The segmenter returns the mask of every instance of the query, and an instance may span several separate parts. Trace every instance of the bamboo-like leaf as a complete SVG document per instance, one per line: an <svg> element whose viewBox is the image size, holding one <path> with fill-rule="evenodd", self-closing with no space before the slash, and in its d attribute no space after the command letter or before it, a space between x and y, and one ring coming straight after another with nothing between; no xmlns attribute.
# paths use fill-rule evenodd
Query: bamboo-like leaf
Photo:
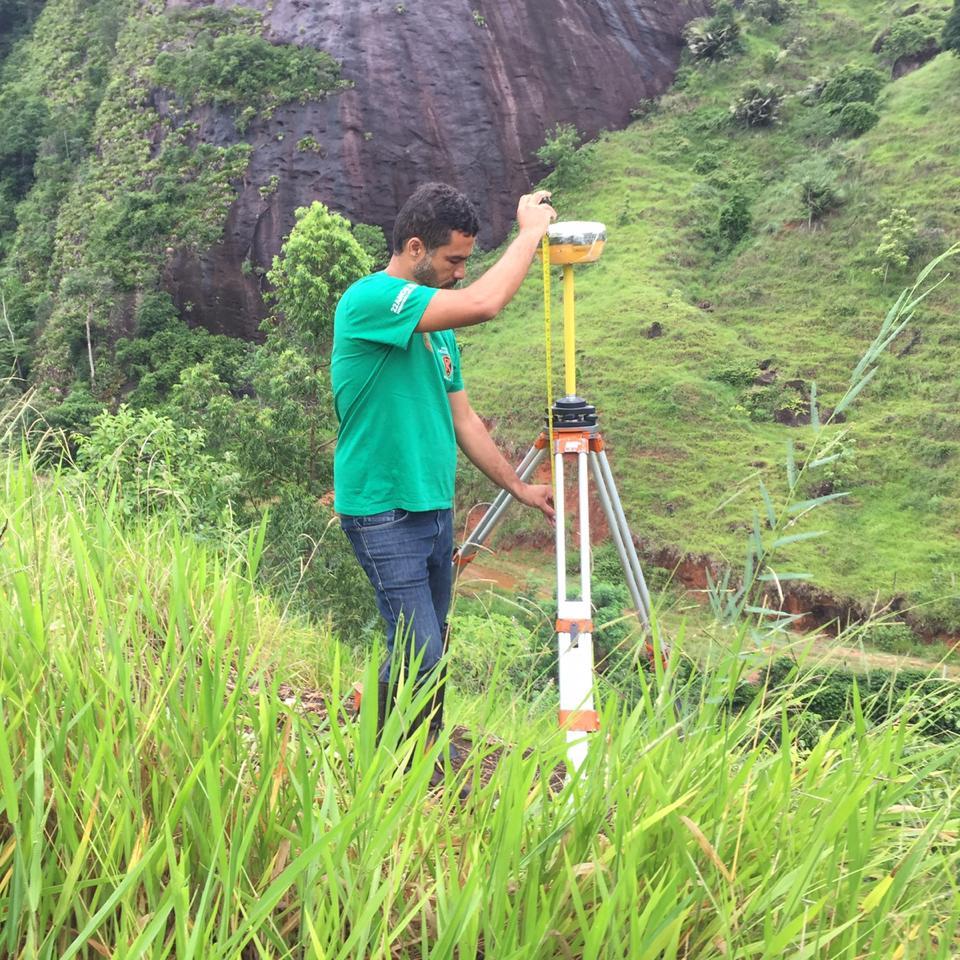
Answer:
<svg viewBox="0 0 960 960"><path fill-rule="evenodd" d="M760 519L758 512L754 509L752 517L752 542L754 554L758 559L762 557L764 553L763 542L761 530Z"/></svg>
<svg viewBox="0 0 960 960"><path fill-rule="evenodd" d="M848 407L859 394L872 380L880 368L874 368L865 374L859 382L848 390L834 409L834 415L841 413Z"/></svg>
<svg viewBox="0 0 960 960"><path fill-rule="evenodd" d="M817 402L817 392L816 381L811 381L810 390L810 411L811 425L815 433L819 431L821 426L819 410Z"/></svg>
<svg viewBox="0 0 960 960"><path fill-rule="evenodd" d="M799 514L815 508L829 502L848 496L849 492L844 491L824 495L819 497L797 502L789 506L788 511L791 515Z"/></svg>
<svg viewBox="0 0 960 960"><path fill-rule="evenodd" d="M794 445L792 440L788 440L786 446L786 471L788 484L791 490L796 486L797 478L797 474L795 458Z"/></svg>
<svg viewBox="0 0 960 960"><path fill-rule="evenodd" d="M792 572L790 573L779 573L775 574L771 573L761 575L758 579L763 582L780 581L814 580L813 574L808 573Z"/></svg>
<svg viewBox="0 0 960 960"><path fill-rule="evenodd" d="M767 488L762 479L760 479L759 483L761 495L765 504L768 526L772 529L776 528L777 524L776 515L771 497Z"/></svg>
<svg viewBox="0 0 960 960"><path fill-rule="evenodd" d="M776 549L794 543L801 542L817 538L824 535L825 531L811 531L788 535L779 538L771 545L771 549Z"/></svg>

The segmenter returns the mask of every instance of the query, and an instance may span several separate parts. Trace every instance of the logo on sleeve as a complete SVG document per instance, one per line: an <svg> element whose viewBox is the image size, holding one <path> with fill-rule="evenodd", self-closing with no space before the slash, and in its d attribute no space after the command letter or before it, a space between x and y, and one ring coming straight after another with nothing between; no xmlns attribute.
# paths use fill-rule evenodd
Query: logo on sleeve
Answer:
<svg viewBox="0 0 960 960"><path fill-rule="evenodd" d="M449 380L452 378L453 370L453 362L448 350L444 345L438 348L437 353L442 363L443 369L443 375L445 380Z"/></svg>
<svg viewBox="0 0 960 960"><path fill-rule="evenodd" d="M400 314L407 300L418 284L411 282L404 285L398 293L390 309L393 314Z"/></svg>

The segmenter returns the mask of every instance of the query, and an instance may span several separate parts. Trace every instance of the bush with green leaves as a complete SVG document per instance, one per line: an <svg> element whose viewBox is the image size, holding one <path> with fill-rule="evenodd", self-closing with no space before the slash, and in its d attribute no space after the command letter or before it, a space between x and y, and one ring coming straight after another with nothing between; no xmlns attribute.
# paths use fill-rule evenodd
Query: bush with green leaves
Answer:
<svg viewBox="0 0 960 960"><path fill-rule="evenodd" d="M371 271L371 258L358 241L348 221L317 201L295 211L295 224L267 274L271 287L265 298L275 309L275 316L265 325L265 332L278 327L291 336L295 336L313 354L330 341L335 307L348 286Z"/></svg>
<svg viewBox="0 0 960 960"><path fill-rule="evenodd" d="M372 260L359 244L346 220L318 201L295 211L295 224L266 276L272 287L265 297L275 311L261 326L268 338L256 356L252 376L257 394L267 404L301 418L298 428L287 416L281 419L290 426L282 432L287 436L291 427L299 433L300 443L293 445L304 449L305 482L313 490L321 475L321 446L327 447L331 431L335 434L326 359L332 337L334 309L347 288L371 270Z"/></svg>
<svg viewBox="0 0 960 960"><path fill-rule="evenodd" d="M379 226L362 223L353 223L352 232L358 243L371 260L371 269L380 270L389 262L390 254L384 231Z"/></svg>
<svg viewBox="0 0 960 960"><path fill-rule="evenodd" d="M725 59L742 52L741 30L732 4L723 0L717 6L714 15L708 18L693 20L685 27L684 36L688 49L695 61L715 61Z"/></svg>
<svg viewBox="0 0 960 960"><path fill-rule="evenodd" d="M942 47L945 50L951 51L958 56L960 56L960 0L954 0L954 6L945 24L941 40Z"/></svg>
<svg viewBox="0 0 960 960"><path fill-rule="evenodd" d="M879 120L879 113L872 105L863 101L853 101L843 105L838 114L839 126L841 131L853 137L859 136L873 128Z"/></svg>
<svg viewBox="0 0 960 960"><path fill-rule="evenodd" d="M739 192L734 192L722 205L719 212L717 230L719 237L732 247L749 234L752 223L751 205L748 197Z"/></svg>
<svg viewBox="0 0 960 960"><path fill-rule="evenodd" d="M845 201L845 195L841 186L838 173L826 158L817 157L799 164L794 173L794 188L802 211L806 218L810 228L830 212L842 206Z"/></svg>
<svg viewBox="0 0 960 960"><path fill-rule="evenodd" d="M23 199L35 179L34 169L40 147L46 131L50 110L46 99L31 93L25 94L21 88L7 88L0 96L0 196L4 196L9 204Z"/></svg>
<svg viewBox="0 0 960 960"><path fill-rule="evenodd" d="M871 625L865 636L866 642L877 649L886 652L898 654L909 654L914 652L918 643L918 637L910 627L905 623L894 621L887 621Z"/></svg>
<svg viewBox="0 0 960 960"><path fill-rule="evenodd" d="M882 278L885 284L890 268L899 269L906 267L916 247L918 240L918 231L917 220L902 208L894 208L888 217L881 219L877 225L881 232L881 240L874 254L881 262L871 271Z"/></svg>
<svg viewBox="0 0 960 960"><path fill-rule="evenodd" d="M743 87L737 100L729 109L735 121L744 126L755 128L770 126L778 122L782 96L778 88L771 84L763 85L756 83L749 83Z"/></svg>
<svg viewBox="0 0 960 960"><path fill-rule="evenodd" d="M183 49L160 52L153 67L156 83L171 90L188 102L240 105L258 110L269 109L280 103L316 99L340 86L339 64L327 54L308 45L272 44L262 36L243 33L227 33L211 38L201 33L193 46Z"/></svg>
<svg viewBox="0 0 960 960"><path fill-rule="evenodd" d="M205 361L213 375L232 388L238 387L243 379L243 370L251 352L251 345L237 338L213 334L201 327L190 328L180 317L168 293L152 293L144 297L137 312L136 337L120 339L116 348L116 363L132 388L125 399L133 407L158 406L164 402L184 369Z"/></svg>
<svg viewBox="0 0 960 960"><path fill-rule="evenodd" d="M871 67L849 64L843 67L826 82L820 95L820 100L834 110L840 111L845 103L864 102L871 104L875 102L881 89L887 84L887 78L882 72Z"/></svg>
<svg viewBox="0 0 960 960"><path fill-rule="evenodd" d="M745 14L752 19L761 19L773 24L783 23L797 12L797 0L745 0L742 8Z"/></svg>
<svg viewBox="0 0 960 960"><path fill-rule="evenodd" d="M459 605L450 618L450 681L459 690L469 694L482 694L495 686L506 685L516 696L533 699L544 689L555 688L554 680L557 660L555 635L535 630L523 617L511 616L495 611L460 610Z"/></svg>
<svg viewBox="0 0 960 960"><path fill-rule="evenodd" d="M883 42L880 53L884 60L892 65L901 58L914 56L937 46L940 24L921 12L897 18Z"/></svg>
<svg viewBox="0 0 960 960"><path fill-rule="evenodd" d="M152 410L136 411L122 404L115 413L104 411L93 420L90 436L76 436L76 463L83 473L106 494L115 497L123 514L130 517L148 514L171 508L178 512L185 525L222 530L230 526L240 479L232 459L216 460L205 452L206 434L202 428L186 428Z"/></svg>
<svg viewBox="0 0 960 960"><path fill-rule="evenodd" d="M215 355L183 370L171 393L171 405L186 422L207 426L210 445L221 457L229 450L243 470L246 496L255 500L276 497L290 483L317 497L328 491L332 476L332 446L337 432L329 386L328 359L335 307L346 288L371 270L371 261L358 242L347 221L318 202L296 211L296 222L267 275L273 287L266 296L274 311L260 326L266 338L235 376L243 388L241 396L213 365Z"/></svg>
<svg viewBox="0 0 960 960"><path fill-rule="evenodd" d="M267 508L267 524L260 578L274 596L282 599L286 609L308 615L313 621L335 623L338 634L344 641L356 643L368 638L381 624L371 587L331 507L322 503L301 487L291 483L282 486Z"/></svg>
<svg viewBox="0 0 960 960"><path fill-rule="evenodd" d="M594 158L594 149L592 145L582 145L582 136L574 124L566 123L558 123L552 131L548 131L543 144L536 152L536 158L553 169L546 179L546 183L551 187L562 188L572 188L583 184L587 178Z"/></svg>

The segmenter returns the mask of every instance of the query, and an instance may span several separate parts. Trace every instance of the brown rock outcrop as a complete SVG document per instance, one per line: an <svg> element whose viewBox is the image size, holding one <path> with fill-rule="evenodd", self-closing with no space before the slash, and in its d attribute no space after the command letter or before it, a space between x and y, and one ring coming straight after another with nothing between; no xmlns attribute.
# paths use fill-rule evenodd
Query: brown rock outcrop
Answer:
<svg viewBox="0 0 960 960"><path fill-rule="evenodd" d="M168 265L166 283L179 307L191 303L190 320L217 331L253 337L263 310L256 267L267 267L293 223L294 209L318 198L350 218L390 229L396 209L417 184L434 178L453 183L474 199L485 218L480 240L486 247L500 242L511 225L516 199L545 173L533 154L557 122L572 122L587 136L626 125L637 100L658 96L672 80L681 49L684 23L709 11L708 0L522 0L344 0L244 0L262 14L271 41L312 45L336 57L353 88L322 102L287 105L267 121L255 122L244 136L255 148L248 174L229 216L222 243L201 256L176 254ZM222 143L239 140L227 116L206 108L197 112L201 139ZM297 143L311 135L321 150L297 150ZM202 0L169 0L168 6L203 6ZM260 197L272 177L280 178L274 191ZM232 0L216 0L217 7L236 6Z"/></svg>

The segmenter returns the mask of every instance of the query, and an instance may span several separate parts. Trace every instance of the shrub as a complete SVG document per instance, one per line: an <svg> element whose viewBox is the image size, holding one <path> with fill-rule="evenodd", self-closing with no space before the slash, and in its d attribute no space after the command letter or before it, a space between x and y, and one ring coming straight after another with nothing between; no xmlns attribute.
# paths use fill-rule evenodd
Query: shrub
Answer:
<svg viewBox="0 0 960 960"><path fill-rule="evenodd" d="M839 113L839 126L842 131L855 137L861 135L871 129L879 120L879 114L871 104L861 101L853 101L843 105Z"/></svg>
<svg viewBox="0 0 960 960"><path fill-rule="evenodd" d="M717 169L721 163L720 159L713 153L704 153L698 155L695 159L693 165L694 172L701 174L707 174Z"/></svg>
<svg viewBox="0 0 960 960"><path fill-rule="evenodd" d="M899 18L895 21L883 43L880 52L884 59L893 64L900 58L917 54L937 43L936 24L928 17L921 14L915 14Z"/></svg>
<svg viewBox="0 0 960 960"><path fill-rule="evenodd" d="M890 267L901 268L906 267L917 241L917 220L902 208L893 209L889 216L879 221L877 225L882 232L880 242L874 254L880 259L880 264L871 271L876 275L882 277L885 284Z"/></svg>
<svg viewBox="0 0 960 960"><path fill-rule="evenodd" d="M715 61L725 59L742 51L741 31L732 5L727 2L722 2L717 5L715 14L711 18L694 20L687 26L684 35L689 50L695 61Z"/></svg>
<svg viewBox="0 0 960 960"><path fill-rule="evenodd" d="M749 233L752 222L749 200L741 193L735 193L721 206L718 217L718 235L731 246L736 244Z"/></svg>
<svg viewBox="0 0 960 960"><path fill-rule="evenodd" d="M361 223L355 223L352 227L352 232L359 245L369 257L372 263L372 269L377 270L382 269L387 263L389 259L389 250L383 230L378 226Z"/></svg>
<svg viewBox="0 0 960 960"><path fill-rule="evenodd" d="M801 165L797 171L795 185L802 210L807 217L809 226L829 212L841 206L844 201L844 196L840 187L837 174L824 160L818 159Z"/></svg>
<svg viewBox="0 0 960 960"><path fill-rule="evenodd" d="M261 576L272 592L284 598L292 609L322 620L330 619L336 625L338 637L348 642L361 641L380 625L372 589L330 507L322 505L316 498L295 485L285 485L279 491L269 509Z"/></svg>
<svg viewBox="0 0 960 960"><path fill-rule="evenodd" d="M332 327L334 309L341 296L352 283L370 271L371 260L358 242L349 222L315 200L310 207L296 209L294 228L286 239L267 276L273 287L267 298L294 330L313 344L327 337Z"/></svg>
<svg viewBox="0 0 960 960"><path fill-rule="evenodd" d="M780 24L796 13L796 0L747 0L743 5L744 13L752 19L761 19L773 24Z"/></svg>
<svg viewBox="0 0 960 960"><path fill-rule="evenodd" d="M907 654L913 652L918 642L917 636L907 624L900 622L888 622L872 626L866 636L867 641L874 647L880 651L899 654Z"/></svg>
<svg viewBox="0 0 960 960"><path fill-rule="evenodd" d="M327 54L307 46L273 45L259 35L227 34L216 37L210 44L174 52L164 51L157 56L154 67L156 82L189 101L244 105L259 109L279 103L318 97L337 88L340 82L339 65Z"/></svg>
<svg viewBox="0 0 960 960"><path fill-rule="evenodd" d="M743 88L737 101L731 106L730 111L736 121L742 125L754 128L768 126L777 122L781 98L779 91L772 85L761 86L755 83L750 83Z"/></svg>
<svg viewBox="0 0 960 960"><path fill-rule="evenodd" d="M145 296L137 314L137 338L121 339L117 344L116 361L128 382L136 385L127 398L132 407L154 406L165 400L185 369L201 362L208 362L210 371L221 381L232 386L240 379L242 367L250 352L250 346L238 338L212 334L204 328L190 328L179 316L167 293L153 293Z"/></svg>
<svg viewBox="0 0 960 960"><path fill-rule="evenodd" d="M821 102L835 105L835 110L840 110L844 104L861 101L872 104L887 81L886 75L874 68L848 64L840 69L825 85L821 94Z"/></svg>
<svg viewBox="0 0 960 960"><path fill-rule="evenodd" d="M553 168L547 179L552 186L561 187L573 187L584 183L594 154L593 146L581 146L582 137L574 124L557 124L552 132L547 133L543 144L536 152L537 159Z"/></svg>
<svg viewBox="0 0 960 960"><path fill-rule="evenodd" d="M630 110L630 115L633 120L638 120L645 119L658 113L660 108L659 100L644 98L639 100L635 106Z"/></svg>
<svg viewBox="0 0 960 960"><path fill-rule="evenodd" d="M105 411L94 419L89 437L77 436L77 466L99 486L114 490L121 512L129 516L153 512L169 507L176 509L185 522L220 528L228 525L232 499L239 489L239 476L229 459L217 461L204 452L205 431L185 428L151 410L136 411L122 404L114 415Z"/></svg>
<svg viewBox="0 0 960 960"><path fill-rule="evenodd" d="M945 25L941 40L943 49L953 51L956 55L960 56L960 0L954 0L954 7Z"/></svg>

